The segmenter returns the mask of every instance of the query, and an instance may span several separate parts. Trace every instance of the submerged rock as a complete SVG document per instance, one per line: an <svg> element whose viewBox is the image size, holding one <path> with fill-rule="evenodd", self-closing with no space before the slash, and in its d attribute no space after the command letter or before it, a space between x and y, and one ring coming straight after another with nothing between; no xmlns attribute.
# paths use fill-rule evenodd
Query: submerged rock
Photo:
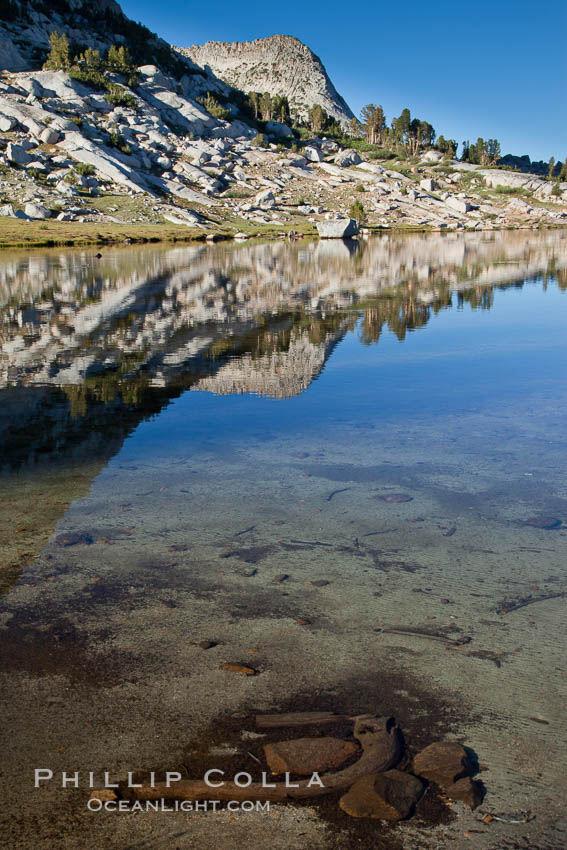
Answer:
<svg viewBox="0 0 567 850"><path fill-rule="evenodd" d="M473 772L473 766L464 747L456 742L442 742L432 743L415 757L413 763L413 770L415 774L436 783L445 789L451 786L463 777L470 776Z"/></svg>
<svg viewBox="0 0 567 850"><path fill-rule="evenodd" d="M482 802L484 795L483 785L478 781L473 780L468 776L461 779L444 789L450 799L461 801L467 805L473 810Z"/></svg>
<svg viewBox="0 0 567 850"><path fill-rule="evenodd" d="M400 503L412 501L414 499L408 494L398 493L396 494L378 494L373 497L377 500L388 503Z"/></svg>
<svg viewBox="0 0 567 850"><path fill-rule="evenodd" d="M355 743L331 737L305 738L264 745L264 750L268 766L273 774L278 774L286 772L305 776L310 775L314 772L319 772L340 767L350 758L357 754L358 748Z"/></svg>
<svg viewBox="0 0 567 850"><path fill-rule="evenodd" d="M237 663L226 662L220 665L222 670L235 672L243 674L247 676L253 676L257 674L257 671L253 668L247 665L244 665Z"/></svg>
<svg viewBox="0 0 567 850"><path fill-rule="evenodd" d="M102 803L113 801L118 799L117 795L112 789L108 788L97 790L93 790L88 798L91 800L96 800Z"/></svg>
<svg viewBox="0 0 567 850"><path fill-rule="evenodd" d="M357 781L341 799L339 803L341 809L351 816L360 818L364 817L385 820L399 820L409 817L421 797L424 789L423 783L416 777L410 774L394 769L379 774L371 775Z"/></svg>
<svg viewBox="0 0 567 850"><path fill-rule="evenodd" d="M76 545L89 545L93 543L93 539L88 533L80 533L66 532L57 536L55 542L59 545L65 547Z"/></svg>
<svg viewBox="0 0 567 850"><path fill-rule="evenodd" d="M531 517L523 521L523 524L529 526L541 529L549 530L559 528L562 524L562 520L554 517L544 516L539 517Z"/></svg>

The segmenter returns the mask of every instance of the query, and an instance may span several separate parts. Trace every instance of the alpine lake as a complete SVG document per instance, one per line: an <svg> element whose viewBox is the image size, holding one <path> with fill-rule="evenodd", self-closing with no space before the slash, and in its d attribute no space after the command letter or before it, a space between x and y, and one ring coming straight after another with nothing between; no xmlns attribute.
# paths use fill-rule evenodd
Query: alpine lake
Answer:
<svg viewBox="0 0 567 850"><path fill-rule="evenodd" d="M365 240L107 248L0 252L0 585L0 678L2 690L2 846L8 850L152 850L156 848L433 850L437 848L556 850L567 845L565 802L567 649L564 625L567 600L567 230L380 236ZM403 729L406 771L411 757L433 741L458 741L473 750L484 799L474 811L429 785L411 817L396 823L348 816L338 805L341 793L271 805L267 810L93 811L89 794L108 783L145 782L168 771L196 780L213 768L230 780L241 771L258 781L266 768L264 744L311 735L354 740L349 716L392 715ZM346 718L332 726L260 729L255 716L291 712L332 712Z"/></svg>

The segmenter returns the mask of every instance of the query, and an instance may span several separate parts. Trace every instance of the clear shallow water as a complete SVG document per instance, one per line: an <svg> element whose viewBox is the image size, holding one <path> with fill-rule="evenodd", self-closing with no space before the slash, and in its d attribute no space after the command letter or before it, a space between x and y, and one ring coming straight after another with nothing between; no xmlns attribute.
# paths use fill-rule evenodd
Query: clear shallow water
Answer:
<svg viewBox="0 0 567 850"><path fill-rule="evenodd" d="M553 784L562 772L560 751L536 773L539 754L563 728L564 647L559 633L566 589L564 526L548 531L523 524L528 517L551 516L566 525L567 237L560 232L376 239L351 253L339 245L270 245L210 248L108 250L100 263L87 251L6 256L0 263L2 341L0 427L4 452L0 518L3 540L4 620L11 676L71 679L82 718L79 669L88 669L100 712L109 711L104 689L112 684L112 714L122 717L132 687L146 707L130 734L97 747L73 727L70 764L85 759L123 769L168 761L172 746L153 737L157 713L196 730L220 713L316 693L338 693L337 700L369 700L365 677L395 667L424 678L434 693L453 692L473 713L458 730L490 763L491 794L500 805L554 807ZM43 741L37 755L48 756L62 717L36 719L30 694L14 700L14 760L29 734ZM471 641L459 654L387 629L426 629ZM218 673L219 661L249 659L251 645L259 675L242 685ZM544 596L511 621L501 622L502 605ZM220 641L216 650L203 653L197 642L205 637ZM506 734L511 730L520 744L510 753ZM61 534L80 535L72 545L62 545ZM311 620L311 627L298 631L297 616ZM61 655L48 649L54 634ZM383 501L401 493L408 501ZM328 580L320 590L307 582Z"/></svg>

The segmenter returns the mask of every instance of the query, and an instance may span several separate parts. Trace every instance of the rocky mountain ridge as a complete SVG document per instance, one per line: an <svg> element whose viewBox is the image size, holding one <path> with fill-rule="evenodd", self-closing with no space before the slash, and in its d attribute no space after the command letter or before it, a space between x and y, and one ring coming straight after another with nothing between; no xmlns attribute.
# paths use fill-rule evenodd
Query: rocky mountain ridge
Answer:
<svg viewBox="0 0 567 850"><path fill-rule="evenodd" d="M88 7L82 0L57 0L53 10L40 0L3 0L18 13L1 23L0 42L18 53L14 61L41 65L50 31L62 25L69 39L83 35L83 45L75 44L62 70L5 70L0 77L0 217L29 221L55 219L67 223L152 224L157 239L164 224L173 225L180 238L187 238L187 228L197 237L295 233L314 234L326 220L355 216L374 228L405 227L455 230L566 224L567 186L528 175L449 161L438 151L428 149L409 161L376 160L327 138L300 136L288 126L274 122L256 125L230 101L231 89L208 68L200 68L139 25L127 19L112 0ZM89 72L84 59L73 60L89 44L103 46L105 37L129 44L130 57L155 56L174 69L169 73L157 64L141 63L122 74L107 63L102 74ZM298 41L290 39L310 64L320 61ZM286 36L262 41L284 50L290 41ZM230 108L220 107L209 92L224 94ZM14 238L19 242L25 232L20 230ZM313 92L324 90L316 83Z"/></svg>
<svg viewBox="0 0 567 850"><path fill-rule="evenodd" d="M74 55L89 47L104 52L110 45L127 46L136 63L153 62L170 71L182 72L187 66L165 41L149 31L146 27L127 18L116 0L26 0L3 0L0 16L0 69L11 71L37 70L41 68L49 49L50 34L54 31L67 36Z"/></svg>
<svg viewBox="0 0 567 850"><path fill-rule="evenodd" d="M305 45L295 37L284 35L275 35L248 42L208 42L202 46L176 47L177 51L203 68L209 69L229 85L244 92L257 91L287 97L292 114L305 119L310 106L317 104L340 123L347 124L355 115L334 87L321 60Z"/></svg>

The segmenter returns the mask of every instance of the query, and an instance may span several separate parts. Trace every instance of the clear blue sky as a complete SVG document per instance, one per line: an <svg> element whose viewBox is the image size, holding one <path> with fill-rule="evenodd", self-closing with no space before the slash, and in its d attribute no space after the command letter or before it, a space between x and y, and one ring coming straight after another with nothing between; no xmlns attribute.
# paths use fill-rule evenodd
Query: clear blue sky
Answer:
<svg viewBox="0 0 567 850"><path fill-rule="evenodd" d="M124 0L122 7L128 16L143 23L175 46L197 45L209 40L244 41L280 33L298 37L322 59L335 86L357 115L365 103L383 104L388 121L408 105L413 115L431 122L439 133L458 140L494 137L500 139L503 153L528 154L534 159L564 159L567 155L567 0L546 0L538 3L478 0L470 5L456 2L415 0L380 2L361 0L355 3L287 0L280 4L269 0L235 3L228 0L189 4L179 0Z"/></svg>

